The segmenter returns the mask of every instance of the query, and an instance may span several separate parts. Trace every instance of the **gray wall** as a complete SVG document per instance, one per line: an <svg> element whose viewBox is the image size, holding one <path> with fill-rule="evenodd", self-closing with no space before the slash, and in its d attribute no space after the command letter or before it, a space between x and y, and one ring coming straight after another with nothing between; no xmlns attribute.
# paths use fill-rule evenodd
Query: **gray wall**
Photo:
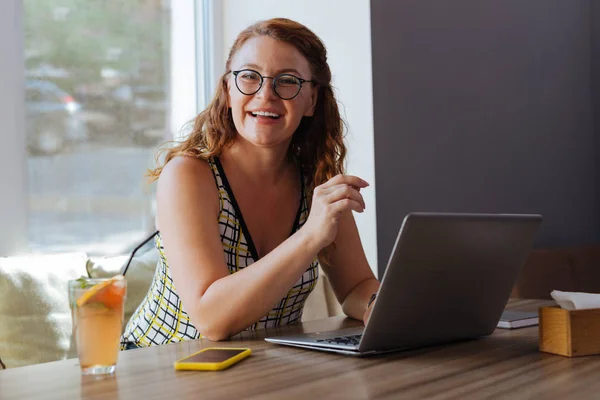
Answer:
<svg viewBox="0 0 600 400"><path fill-rule="evenodd" d="M600 101L593 102L592 83L600 84L592 73L592 63L600 64L591 54L593 31L600 39L600 28L591 24L591 12L600 13L600 5L591 6L590 0L371 0L377 222L380 277L386 266L391 249L404 215L412 211L539 213L544 214L544 223L535 247L559 246L596 242L600 237L600 213L598 144L594 134L593 107L600 110Z"/></svg>

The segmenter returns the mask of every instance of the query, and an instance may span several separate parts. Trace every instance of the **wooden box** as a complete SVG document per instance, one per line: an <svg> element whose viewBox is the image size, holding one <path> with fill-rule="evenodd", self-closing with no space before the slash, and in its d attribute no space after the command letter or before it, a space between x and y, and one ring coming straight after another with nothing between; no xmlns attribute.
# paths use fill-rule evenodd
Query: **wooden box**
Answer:
<svg viewBox="0 0 600 400"><path fill-rule="evenodd" d="M562 355L569 357L600 354L600 308L583 310L565 310L559 307L541 307L539 310L539 350L545 352Z"/></svg>

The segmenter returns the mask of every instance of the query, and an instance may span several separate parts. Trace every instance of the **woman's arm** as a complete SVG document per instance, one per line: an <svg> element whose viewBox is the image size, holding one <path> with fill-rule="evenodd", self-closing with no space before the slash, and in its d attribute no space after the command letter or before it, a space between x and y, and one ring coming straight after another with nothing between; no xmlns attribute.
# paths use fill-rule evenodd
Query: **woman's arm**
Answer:
<svg viewBox="0 0 600 400"><path fill-rule="evenodd" d="M327 239L338 222L335 216L344 211L363 208L353 199L341 198L339 193L330 193L336 186L326 190L314 190L320 194L305 226L258 261L234 274L229 274L224 258L217 217L219 210L219 199L210 167L203 161L188 157L179 157L170 161L162 171L157 188L157 225L160 230L173 281L186 310L194 324L204 336L211 340L222 340L245 329L265 315L289 290L324 246L328 244ZM356 181L353 185L359 185L358 178L349 177L348 181ZM346 179L342 176L338 181Z"/></svg>
<svg viewBox="0 0 600 400"><path fill-rule="evenodd" d="M265 315L296 281L319 251L309 238L300 233L291 237L273 251L254 264L234 274L230 275L224 258L217 217L219 212L219 198L210 167L203 161L187 157L180 157L170 161L162 171L157 188L157 223L160 230L172 277L178 293L193 323L203 335L212 340L222 340L245 329Z"/></svg>
<svg viewBox="0 0 600 400"><path fill-rule="evenodd" d="M322 265L324 270L331 282L332 288L346 315L359 320L363 320L368 303L372 295L379 290L379 282L375 277L367 261L354 218L351 212L344 212L340 217L338 232L335 242L335 247L330 256L330 266Z"/></svg>

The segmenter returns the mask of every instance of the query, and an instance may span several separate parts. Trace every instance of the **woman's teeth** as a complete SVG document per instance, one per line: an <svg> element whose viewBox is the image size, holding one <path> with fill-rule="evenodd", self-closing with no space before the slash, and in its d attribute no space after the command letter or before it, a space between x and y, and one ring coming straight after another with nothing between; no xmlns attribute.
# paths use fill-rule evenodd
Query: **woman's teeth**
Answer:
<svg viewBox="0 0 600 400"><path fill-rule="evenodd" d="M256 117L259 116L264 116L274 118L279 118L280 116L279 114L263 111L258 111L256 112L251 112L252 116Z"/></svg>

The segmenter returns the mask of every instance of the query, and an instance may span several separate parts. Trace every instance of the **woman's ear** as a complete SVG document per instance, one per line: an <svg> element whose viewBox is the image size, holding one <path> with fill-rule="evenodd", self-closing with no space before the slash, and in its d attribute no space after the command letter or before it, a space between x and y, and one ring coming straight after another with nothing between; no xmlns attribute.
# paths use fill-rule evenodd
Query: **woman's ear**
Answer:
<svg viewBox="0 0 600 400"><path fill-rule="evenodd" d="M315 86L312 91L312 93L310 99L310 104L303 116L308 117L313 117L317 102L319 89L319 86Z"/></svg>

